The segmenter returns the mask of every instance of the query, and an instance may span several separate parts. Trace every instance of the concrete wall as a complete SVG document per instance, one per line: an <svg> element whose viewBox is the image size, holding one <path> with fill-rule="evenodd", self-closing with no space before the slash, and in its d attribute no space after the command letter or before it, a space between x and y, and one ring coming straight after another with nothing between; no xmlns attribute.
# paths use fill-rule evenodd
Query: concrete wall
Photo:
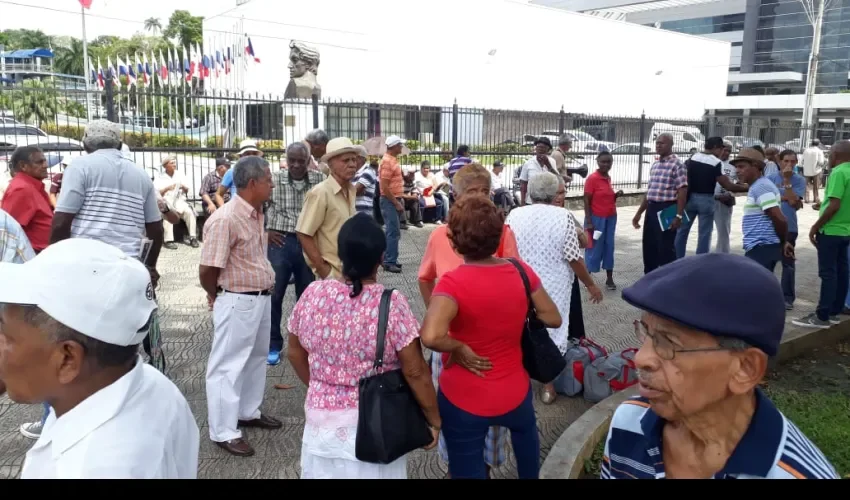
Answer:
<svg viewBox="0 0 850 500"><path fill-rule="evenodd" d="M225 16L204 21L205 39L209 45L222 38L220 31L233 31L234 17L245 15L243 31L251 35L254 48L263 63L251 66L241 89L250 92L283 92L288 81L288 45L291 38L314 44L321 52L320 80L324 97L346 100L441 106L450 106L456 97L460 106L547 111L557 111L563 103L569 111L636 115L645 110L648 115L694 117L704 113L706 99L725 95L729 44L570 12L505 0L432 0L428 2L373 0L365 3L317 0L306 2L281 2L273 0L254 0ZM583 67L599 67L599 71L578 72L560 56L564 48L580 51L587 56L579 58ZM313 28L274 24L280 22L309 25Z"/></svg>

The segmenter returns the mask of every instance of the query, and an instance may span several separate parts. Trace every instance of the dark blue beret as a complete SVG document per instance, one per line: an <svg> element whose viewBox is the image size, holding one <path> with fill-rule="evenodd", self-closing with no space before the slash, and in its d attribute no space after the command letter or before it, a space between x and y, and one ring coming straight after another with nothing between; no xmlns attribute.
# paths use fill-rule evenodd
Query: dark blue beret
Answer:
<svg viewBox="0 0 850 500"><path fill-rule="evenodd" d="M622 291L623 299L635 307L685 326L717 336L740 339L772 356L776 355L783 333L785 322L784 297L779 283L775 275L751 259L737 255L717 253L710 253L683 258L648 273L631 286Z"/></svg>

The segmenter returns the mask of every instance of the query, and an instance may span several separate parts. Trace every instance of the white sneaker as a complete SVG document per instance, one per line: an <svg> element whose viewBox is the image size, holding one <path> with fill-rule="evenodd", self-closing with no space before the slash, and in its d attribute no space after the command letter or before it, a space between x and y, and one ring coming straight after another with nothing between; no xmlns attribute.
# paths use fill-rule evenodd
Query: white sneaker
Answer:
<svg viewBox="0 0 850 500"><path fill-rule="evenodd" d="M19 430L21 434L27 438L32 439L37 439L40 437L43 427L42 421L36 421L38 422L26 423L21 425Z"/></svg>

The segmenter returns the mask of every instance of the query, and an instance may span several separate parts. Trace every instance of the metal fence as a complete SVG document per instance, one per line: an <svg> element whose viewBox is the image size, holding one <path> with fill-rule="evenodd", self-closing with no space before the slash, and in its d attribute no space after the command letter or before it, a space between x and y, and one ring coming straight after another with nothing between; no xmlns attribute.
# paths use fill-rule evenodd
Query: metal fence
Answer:
<svg viewBox="0 0 850 500"><path fill-rule="evenodd" d="M187 85L183 88L138 85L118 88L108 81L104 90L87 90L50 80L29 80L19 87L0 86L0 158L20 145L37 144L49 152L71 158L84 154L80 142L90 109L93 118L106 118L122 125L124 139L137 163L157 178L163 158L174 155L192 185L191 193L197 198L203 176L212 171L216 157L235 154L240 139L255 138L268 159L275 165L284 154L285 145L302 139L313 128L323 128L331 137L346 136L358 143L375 136L398 135L406 139L411 154L402 158L403 165L417 168L426 159L435 167L447 164L460 144L469 145L473 158L488 167L498 159L506 165L502 181L508 186L517 168L531 157L535 138L546 135L556 147L562 134L572 138L571 158L575 166L586 164L593 171L597 154L604 149L614 154L613 184L621 189L644 189L655 156L654 137L666 131L674 136L674 151L682 157L701 149L707 135L729 137L736 149L754 144L799 150L800 122L761 117L706 117L695 119L579 114L563 109L551 112L466 108L456 104L449 106L402 105L326 100L289 100L273 95L209 91ZM821 122L816 133L827 145L850 135L850 130ZM569 191L579 193L585 181L576 175Z"/></svg>

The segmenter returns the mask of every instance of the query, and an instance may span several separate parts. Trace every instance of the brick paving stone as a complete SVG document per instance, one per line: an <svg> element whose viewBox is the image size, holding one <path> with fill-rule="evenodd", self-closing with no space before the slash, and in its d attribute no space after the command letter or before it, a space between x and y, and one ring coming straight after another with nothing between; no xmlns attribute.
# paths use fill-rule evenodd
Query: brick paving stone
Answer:
<svg viewBox="0 0 850 500"><path fill-rule="evenodd" d="M283 420L284 428L275 431L249 430L246 436L256 449L258 454L250 458L231 457L210 443L208 437L204 381L206 362L210 347L212 324L204 293L198 283L199 250L180 245L176 251L163 250L159 266L162 279L158 293L169 376L185 394L201 429L199 478L297 478L304 418L303 403L306 391L284 359L279 366L269 368L264 411ZM590 337L612 350L634 346L632 322L639 312L622 301L620 293L604 290L604 301L601 305L584 304L586 329ZM25 453L33 442L18 434L19 424L39 419L41 406L14 404L5 397L0 397L0 478L14 478L19 475ZM380 274L383 284L400 289L408 297L416 315L421 319L425 311L418 292L416 273L431 228L403 230L400 258L404 271L401 275ZM798 244L797 310L789 315L789 319L812 311L816 304L819 287L815 250L808 241L807 230L816 219L816 213L808 205L799 212L800 227L806 229ZM615 279L621 290L642 276L641 231L632 229L631 222L636 207L620 207L615 258ZM535 404L541 441L541 460L566 427L590 406L581 399L560 397L552 406L543 406L535 393ZM409 458L409 477L414 478L442 478L447 468L435 452L416 451ZM741 209L737 206L733 222L732 246L735 253L741 253ZM512 455L505 465L493 471L495 478L516 478L515 465ZM295 291L290 287L284 305L285 314L292 308ZM281 391L273 389L273 384L292 384L294 389ZM689 247L691 254L696 246L696 228L691 233ZM604 283L604 275L595 275L599 284Z"/></svg>

